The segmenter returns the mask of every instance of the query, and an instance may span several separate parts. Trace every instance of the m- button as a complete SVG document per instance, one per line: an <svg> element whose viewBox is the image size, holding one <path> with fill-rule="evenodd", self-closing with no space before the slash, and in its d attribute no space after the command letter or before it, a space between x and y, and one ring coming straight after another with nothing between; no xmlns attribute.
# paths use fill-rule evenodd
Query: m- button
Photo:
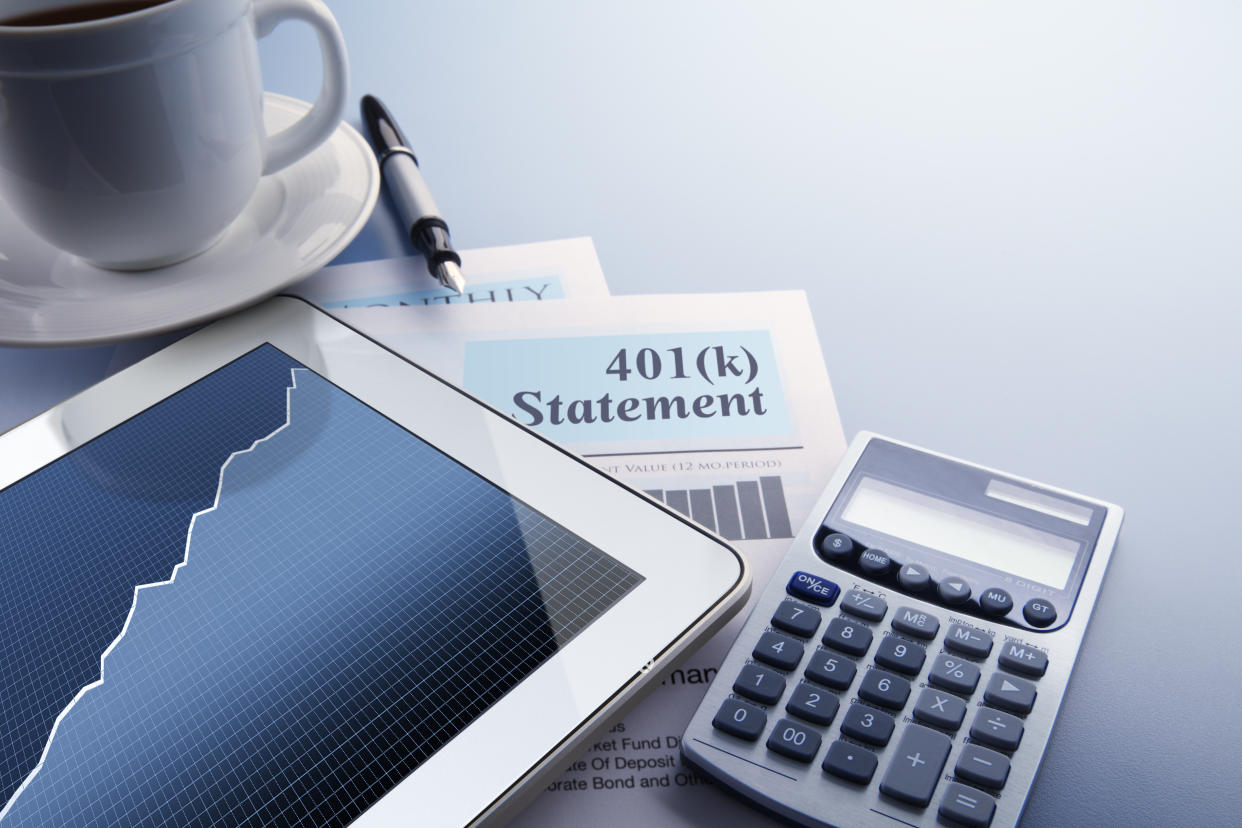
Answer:
<svg viewBox="0 0 1242 828"><path fill-rule="evenodd" d="M992 649L993 643L991 636L979 629L961 624L952 624L949 629L944 640L945 646L954 651L972 658L982 659L987 657Z"/></svg>

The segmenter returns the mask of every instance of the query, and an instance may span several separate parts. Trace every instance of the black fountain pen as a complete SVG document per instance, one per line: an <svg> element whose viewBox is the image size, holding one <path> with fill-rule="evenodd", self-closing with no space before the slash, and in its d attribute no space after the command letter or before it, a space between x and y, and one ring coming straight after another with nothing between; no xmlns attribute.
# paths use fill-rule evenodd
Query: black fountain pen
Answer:
<svg viewBox="0 0 1242 828"><path fill-rule="evenodd" d="M361 102L362 118L367 127L378 158L384 180L395 203L404 227L408 227L412 242L426 258L428 272L443 286L461 295L466 284L460 268L461 258L452 245L449 230L419 170L417 159L391 114L375 96L365 95Z"/></svg>

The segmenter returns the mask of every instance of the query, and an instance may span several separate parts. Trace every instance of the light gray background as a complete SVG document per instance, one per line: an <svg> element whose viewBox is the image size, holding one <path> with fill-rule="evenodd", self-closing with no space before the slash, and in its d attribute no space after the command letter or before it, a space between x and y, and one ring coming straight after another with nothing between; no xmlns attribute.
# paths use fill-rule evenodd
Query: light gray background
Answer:
<svg viewBox="0 0 1242 828"><path fill-rule="evenodd" d="M863 427L1118 503L1128 510L1122 536L1026 816L1025 825L1237 825L1242 819L1238 537L1242 355L1242 6L1231 2L993 3L439 2L328 0L350 42L354 95L378 93L402 120L461 248L592 235L614 294L802 288L808 293L847 434ZM45 407L149 347L0 353L0 428ZM262 46L267 88L311 99L319 86L313 36L290 23ZM403 244L385 200L344 261L395 255Z"/></svg>

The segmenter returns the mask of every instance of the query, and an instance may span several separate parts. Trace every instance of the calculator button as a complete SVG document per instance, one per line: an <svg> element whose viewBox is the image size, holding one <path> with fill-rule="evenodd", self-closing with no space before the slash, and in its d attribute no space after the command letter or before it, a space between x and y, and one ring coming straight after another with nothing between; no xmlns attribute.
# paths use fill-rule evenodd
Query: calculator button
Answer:
<svg viewBox="0 0 1242 828"><path fill-rule="evenodd" d="M898 576L898 580L903 589L916 593L926 590L930 584L930 574L926 567L918 564L906 564L901 567Z"/></svg>
<svg viewBox="0 0 1242 828"><path fill-rule="evenodd" d="M1008 751L1015 751L1021 740L1024 728L1021 720L1009 714L982 706L977 713L969 733L973 740Z"/></svg>
<svg viewBox="0 0 1242 828"><path fill-rule="evenodd" d="M831 688L843 690L849 687L857 673L857 667L854 662L838 654L820 648L812 655L805 672L805 676L813 681Z"/></svg>
<svg viewBox="0 0 1242 828"><path fill-rule="evenodd" d="M746 702L733 698L728 698L724 702L712 722L715 728L733 736L750 741L756 741L766 725L766 714L760 709Z"/></svg>
<svg viewBox="0 0 1242 828"><path fill-rule="evenodd" d="M778 721L767 741L767 748L799 762L809 763L814 757L821 743L820 735L806 726L790 719L783 718Z"/></svg>
<svg viewBox="0 0 1242 828"><path fill-rule="evenodd" d="M921 669L925 661L926 655L926 649L919 645L892 635L888 635L883 637L874 657L875 662L882 667L904 673L911 676L916 675Z"/></svg>
<svg viewBox="0 0 1242 828"><path fill-rule="evenodd" d="M1057 618L1056 610L1047 600L1036 598L1027 602L1023 609L1023 614L1027 622L1037 627L1045 627L1051 625Z"/></svg>
<svg viewBox="0 0 1242 828"><path fill-rule="evenodd" d="M895 723L893 717L870 707L855 703L850 706L842 720L841 734L878 746L886 745L894 731Z"/></svg>
<svg viewBox="0 0 1242 828"><path fill-rule="evenodd" d="M938 655L928 676L929 682L934 685L943 689L969 696L974 692L980 677L980 671L978 667L955 656L943 654Z"/></svg>
<svg viewBox="0 0 1242 828"><path fill-rule="evenodd" d="M785 707L788 712L814 724L824 726L830 724L839 709L839 700L837 696L809 683L801 682L794 689Z"/></svg>
<svg viewBox="0 0 1242 828"><path fill-rule="evenodd" d="M943 734L917 725L909 725L905 730L895 750L885 775L880 785L880 791L890 797L921 807L928 806L952 746L952 740Z"/></svg>
<svg viewBox="0 0 1242 828"><path fill-rule="evenodd" d="M971 588L963 579L955 577L950 577L940 582L937 587L937 593L942 601L950 605L958 605L967 602L971 595Z"/></svg>
<svg viewBox="0 0 1242 828"><path fill-rule="evenodd" d="M1004 646L998 659L999 666L1012 671L1036 678L1043 676L1048 666L1048 658L1045 653L1030 646L1008 641Z"/></svg>
<svg viewBox="0 0 1242 828"><path fill-rule="evenodd" d="M857 656L863 655L868 649L871 643L873 635L871 629L864 625L841 617L836 617L830 621L823 639L824 644L846 653Z"/></svg>
<svg viewBox="0 0 1242 828"><path fill-rule="evenodd" d="M804 648L802 644L793 638L774 632L766 632L760 638L753 652L753 657L757 660L783 670L791 670L797 667L804 654Z"/></svg>
<svg viewBox="0 0 1242 828"><path fill-rule="evenodd" d="M953 821L969 828L988 828L994 815L996 804L993 798L979 791L957 783L951 783L947 787L939 809L939 814L946 819Z"/></svg>
<svg viewBox="0 0 1242 828"><path fill-rule="evenodd" d="M969 744L964 746L955 766L956 775L967 781L993 789L1000 789L1005 785L1010 769L1009 759L1001 754L974 744Z"/></svg>
<svg viewBox="0 0 1242 828"><path fill-rule="evenodd" d="M766 668L753 664L747 664L742 669L738 678L733 685L733 691L752 700L765 704L774 704L783 693L786 685L785 679L778 674Z"/></svg>
<svg viewBox="0 0 1242 828"><path fill-rule="evenodd" d="M866 672L858 688L858 696L864 700L899 711L905 705L910 693L910 683L894 674L878 669L871 669Z"/></svg>
<svg viewBox="0 0 1242 828"><path fill-rule="evenodd" d="M1023 679L998 672L993 674L985 690L983 698L986 703L1012 712L1024 715L1032 709L1037 691L1033 684Z"/></svg>
<svg viewBox="0 0 1242 828"><path fill-rule="evenodd" d="M892 560L888 554L878 549L869 549L864 551L859 555L858 564L864 573L873 576L885 575L892 567Z"/></svg>
<svg viewBox="0 0 1242 828"><path fill-rule="evenodd" d="M773 615L771 622L773 626L790 633L804 637L812 637L818 628L822 618L819 612L809 607L804 606L792 600L784 600Z"/></svg>
<svg viewBox="0 0 1242 828"><path fill-rule="evenodd" d="M949 693L932 689L924 689L920 695L913 710L913 717L923 722L945 729L955 731L960 727L966 712L966 704L959 698Z"/></svg>
<svg viewBox="0 0 1242 828"><path fill-rule="evenodd" d="M945 646L949 649L966 656L979 659L985 658L989 655L993 645L992 637L976 628L961 624L952 624L949 629L944 640Z"/></svg>
<svg viewBox="0 0 1242 828"><path fill-rule="evenodd" d="M869 783L879 762L874 753L857 745L835 740L829 747L822 765L824 770L838 777L854 783L865 785Z"/></svg>
<svg viewBox="0 0 1242 828"><path fill-rule="evenodd" d="M1012 597L1006 591L996 588L988 588L980 597L980 606L985 613L994 616L1004 616L1013 608L1014 604Z"/></svg>
<svg viewBox="0 0 1242 828"><path fill-rule="evenodd" d="M825 607L830 606L834 603L840 591L839 586L833 582L806 572L798 571L791 576L786 588L787 593L794 597L802 599Z"/></svg>
<svg viewBox="0 0 1242 828"><path fill-rule="evenodd" d="M822 557L831 562L840 562L849 558L854 550L854 543L848 536L840 533L830 533L820 540L819 547L819 552Z"/></svg>
<svg viewBox="0 0 1242 828"><path fill-rule="evenodd" d="M892 623L892 627L900 632L924 639L929 640L935 637L939 629L940 623L938 619L919 610L908 607L903 607L896 610Z"/></svg>
<svg viewBox="0 0 1242 828"><path fill-rule="evenodd" d="M882 598L859 589L851 589L842 599L841 610L868 621L880 621L887 612L887 604Z"/></svg>

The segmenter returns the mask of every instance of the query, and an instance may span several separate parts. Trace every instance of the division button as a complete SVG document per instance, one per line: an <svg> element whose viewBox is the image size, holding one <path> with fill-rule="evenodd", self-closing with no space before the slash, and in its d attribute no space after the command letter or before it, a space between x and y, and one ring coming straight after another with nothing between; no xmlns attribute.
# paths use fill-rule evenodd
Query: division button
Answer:
<svg viewBox="0 0 1242 828"><path fill-rule="evenodd" d="M735 698L727 698L722 705L712 722L715 728L736 737L755 742L766 725L766 715L760 708Z"/></svg>
<svg viewBox="0 0 1242 828"><path fill-rule="evenodd" d="M983 659L990 654L993 644L991 636L976 628L961 624L952 624L946 634L944 641L946 647L958 653L972 658Z"/></svg>
<svg viewBox="0 0 1242 828"><path fill-rule="evenodd" d="M862 699L884 707L896 710L903 708L909 696L911 687L908 681L893 674L879 669L871 669L866 672L858 688L858 696Z"/></svg>
<svg viewBox="0 0 1242 828"><path fill-rule="evenodd" d="M955 768L956 775L967 781L997 790L1003 787L1008 777L1010 766L1008 758L1001 754L974 744L966 744L959 756Z"/></svg>
<svg viewBox="0 0 1242 828"><path fill-rule="evenodd" d="M988 588L980 597L980 606L985 613L994 616L1004 616L1013 608L1014 604L1012 597L1006 591L996 588Z"/></svg>
<svg viewBox="0 0 1242 828"><path fill-rule="evenodd" d="M937 593L943 602L950 605L959 605L968 601L971 595L971 588L964 580L958 577L950 577L941 581L937 587Z"/></svg>
<svg viewBox="0 0 1242 828"><path fill-rule="evenodd" d="M775 632L765 632L760 638L752 654L755 659L783 670L793 670L800 662L804 654L804 646L795 639Z"/></svg>
<svg viewBox="0 0 1242 828"><path fill-rule="evenodd" d="M914 719L945 729L956 731L960 726L966 713L966 704L959 698L947 692L928 688L922 691L913 710Z"/></svg>
<svg viewBox="0 0 1242 828"><path fill-rule="evenodd" d="M1012 671L1035 678L1041 677L1045 674L1048 664L1048 657L1044 652L1028 645L1012 642L1006 642L998 659L999 666Z"/></svg>
<svg viewBox="0 0 1242 828"><path fill-rule="evenodd" d="M830 533L820 540L819 553L825 559L833 563L843 562L851 556L854 550L854 543L848 536L840 533Z"/></svg>
<svg viewBox="0 0 1242 828"><path fill-rule="evenodd" d="M951 783L947 787L939 809L940 816L969 828L988 828L994 815L996 804L993 798L979 791L957 783Z"/></svg>
<svg viewBox="0 0 1242 828"><path fill-rule="evenodd" d="M848 708L841 725L842 734L873 745L882 746L888 743L896 724L893 717L870 707L855 703Z"/></svg>
<svg viewBox="0 0 1242 828"><path fill-rule="evenodd" d="M942 653L934 661L933 666L928 675L928 681L933 685L946 690L968 696L974 692L980 677L980 671L977 666L958 657Z"/></svg>
<svg viewBox="0 0 1242 828"><path fill-rule="evenodd" d="M814 724L825 726L831 723L839 708L839 700L837 696L807 682L800 682L794 689L785 707L788 712Z"/></svg>
<svg viewBox="0 0 1242 828"><path fill-rule="evenodd" d="M1029 713L1033 706L1036 695L1035 685L1028 681L996 671L992 676L984 692L984 701L988 704L1022 715Z"/></svg>
<svg viewBox="0 0 1242 828"><path fill-rule="evenodd" d="M1020 743L1024 729L1021 720L1009 714L987 707L980 707L969 732L972 740L1007 751L1014 751Z"/></svg>
<svg viewBox="0 0 1242 828"><path fill-rule="evenodd" d="M830 606L834 603L840 591L839 586L833 582L807 572L797 571L792 576L786 587L787 593L794 597L802 599L825 607Z"/></svg>
<svg viewBox="0 0 1242 828"><path fill-rule="evenodd" d="M930 573L924 566L917 564L905 564L900 569L898 576L899 583L903 589L913 593L921 592L927 589L930 584Z"/></svg>
<svg viewBox="0 0 1242 828"><path fill-rule="evenodd" d="M787 718L783 718L778 721L767 741L768 748L782 755L800 762L809 763L814 757L821 743L820 735L806 726Z"/></svg>
<svg viewBox="0 0 1242 828"><path fill-rule="evenodd" d="M952 746L952 740L944 734L916 725L908 725L893 753L886 773L880 785L880 791L887 796L921 807L929 804Z"/></svg>
<svg viewBox="0 0 1242 828"><path fill-rule="evenodd" d="M822 619L820 614L817 610L787 599L779 605L772 618L772 625L787 632L803 637L810 637L817 631Z"/></svg>
<svg viewBox="0 0 1242 828"><path fill-rule="evenodd" d="M1036 598L1028 601L1023 608L1023 614L1027 622L1037 627L1046 627L1055 622L1057 615L1055 608L1045 599Z"/></svg>
<svg viewBox="0 0 1242 828"><path fill-rule="evenodd" d="M926 659L926 651L924 647L893 635L885 635L878 647L874 658L876 663L882 667L904 673L911 676L916 675L921 669Z"/></svg>
<svg viewBox="0 0 1242 828"><path fill-rule="evenodd" d="M851 655L859 656L864 654L868 649L873 638L873 634L870 628L860 623L848 620L839 616L830 621L823 639L824 644Z"/></svg>
<svg viewBox="0 0 1242 828"><path fill-rule="evenodd" d="M741 670L738 678L733 685L733 690L738 694L763 704L773 704L777 702L784 691L786 684L785 679L773 671L755 664L746 664Z"/></svg>
<svg viewBox="0 0 1242 828"><path fill-rule="evenodd" d="M888 554L878 549L867 549L859 555L858 563L863 572L874 577L886 574L892 568L892 561Z"/></svg>
<svg viewBox="0 0 1242 828"><path fill-rule="evenodd" d="M819 649L812 655L805 672L806 677L815 682L834 689L843 690L848 688L856 675L857 667L853 661L840 655L827 650Z"/></svg>
<svg viewBox="0 0 1242 828"><path fill-rule="evenodd" d="M914 608L903 607L896 610L892 623L893 628L904 633L927 640L933 639L937 634L940 624L937 618Z"/></svg>
<svg viewBox="0 0 1242 828"><path fill-rule="evenodd" d="M859 746L841 741L835 741L829 747L822 765L825 771L848 781L864 785L868 784L872 778L878 763L877 758L874 753Z"/></svg>
<svg viewBox="0 0 1242 828"><path fill-rule="evenodd" d="M887 612L887 604L882 598L859 589L852 589L842 597L841 610L868 621L880 621Z"/></svg>

